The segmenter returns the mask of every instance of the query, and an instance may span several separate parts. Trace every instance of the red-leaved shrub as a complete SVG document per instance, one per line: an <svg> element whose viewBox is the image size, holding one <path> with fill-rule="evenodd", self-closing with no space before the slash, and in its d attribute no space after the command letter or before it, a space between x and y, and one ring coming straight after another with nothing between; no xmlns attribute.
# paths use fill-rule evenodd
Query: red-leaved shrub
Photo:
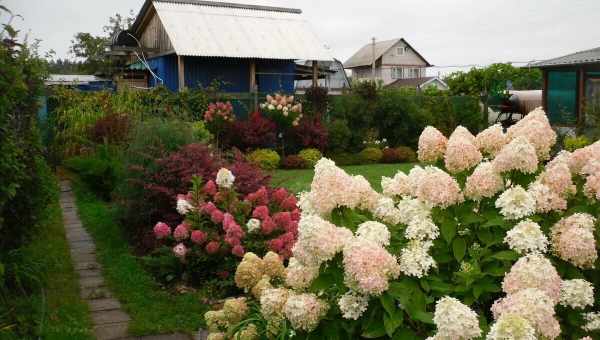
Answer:
<svg viewBox="0 0 600 340"><path fill-rule="evenodd" d="M304 159L297 155L287 155L283 160L281 164L282 168L287 169L301 169L306 168L306 163Z"/></svg>
<svg viewBox="0 0 600 340"><path fill-rule="evenodd" d="M328 132L326 128L318 117L305 117L300 121L299 125L292 129L292 138L297 144L297 149L314 148L324 151L327 146L328 138Z"/></svg>
<svg viewBox="0 0 600 340"><path fill-rule="evenodd" d="M228 144L242 150L260 148L265 148L272 147L276 142L277 133L276 132L276 124L272 121L264 116L259 112L255 112L250 115L248 120L240 121L236 121L228 132L227 134Z"/></svg>
<svg viewBox="0 0 600 340"><path fill-rule="evenodd" d="M115 144L122 143L126 138L130 129L130 120L126 115L113 113L100 119L89 129L88 134L89 139L95 143L100 144L104 143Z"/></svg>
<svg viewBox="0 0 600 340"><path fill-rule="evenodd" d="M391 164L400 162L400 157L399 153L396 149L392 148L386 148L384 149L383 150L383 155L381 159L382 164L383 163L387 163Z"/></svg>
<svg viewBox="0 0 600 340"><path fill-rule="evenodd" d="M268 186L270 180L270 176L266 175L259 167L246 161L243 154L236 150L234 153L234 160L227 168L236 176L235 187L237 192L241 194L248 194L257 190L263 186Z"/></svg>

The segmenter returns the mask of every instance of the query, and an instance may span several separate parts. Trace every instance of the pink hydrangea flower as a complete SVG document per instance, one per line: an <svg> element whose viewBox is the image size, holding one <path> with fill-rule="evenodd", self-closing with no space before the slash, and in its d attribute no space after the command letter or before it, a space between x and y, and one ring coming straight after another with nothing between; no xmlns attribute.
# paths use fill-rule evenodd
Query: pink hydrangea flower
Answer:
<svg viewBox="0 0 600 340"><path fill-rule="evenodd" d="M191 234L191 241L196 244L199 245L203 244L206 241L207 237L206 233L205 233L202 231L198 230L194 230Z"/></svg>
<svg viewBox="0 0 600 340"><path fill-rule="evenodd" d="M217 192L217 188L216 184L212 179L205 184L203 191L206 194L211 195L215 195Z"/></svg>
<svg viewBox="0 0 600 340"><path fill-rule="evenodd" d="M538 159L545 160L549 158L551 149L556 142L557 138L557 134L552 128L544 111L540 109L536 109L528 114L524 118L508 129L507 134L510 139L513 140L519 137L524 137L534 146Z"/></svg>
<svg viewBox="0 0 600 340"><path fill-rule="evenodd" d="M282 204L283 201L287 198L288 198L289 194L287 190L283 188L280 188L274 191L273 190L272 196L273 200L275 200L278 204Z"/></svg>
<svg viewBox="0 0 600 340"><path fill-rule="evenodd" d="M211 215L217 208L213 202L208 202L201 206L201 211L206 214Z"/></svg>
<svg viewBox="0 0 600 340"><path fill-rule="evenodd" d="M277 212L279 213L275 213L272 217L274 221L279 227L283 229L287 229L288 224L292 223L291 213L289 212Z"/></svg>
<svg viewBox="0 0 600 340"><path fill-rule="evenodd" d="M260 188L260 189L253 193L248 194L246 198L247 200L256 205L267 205L269 202L268 193L265 187L264 186Z"/></svg>
<svg viewBox="0 0 600 340"><path fill-rule="evenodd" d="M452 173L459 173L465 171L474 167L481 162L482 156L477 147L472 143L470 139L461 136L460 134L457 136L453 134L448 142L444 158L446 168Z"/></svg>
<svg viewBox="0 0 600 340"><path fill-rule="evenodd" d="M474 200L479 200L483 198L491 198L504 188L504 181L501 175L495 172L492 164L488 162L484 162L479 164L471 176L468 176L465 187L465 196Z"/></svg>
<svg viewBox="0 0 600 340"><path fill-rule="evenodd" d="M155 226L153 230L156 238L159 239L163 239L171 235L171 228L166 224L162 222L158 222Z"/></svg>
<svg viewBox="0 0 600 340"><path fill-rule="evenodd" d="M495 157L496 155L509 141L508 137L504 134L502 126L499 123L486 129L477 135L475 139L475 144L479 149L483 153L488 156Z"/></svg>
<svg viewBox="0 0 600 340"><path fill-rule="evenodd" d="M446 150L448 140L441 132L432 126L429 126L425 128L420 136L418 144L418 157L420 161L427 163L434 163L443 157Z"/></svg>
<svg viewBox="0 0 600 340"><path fill-rule="evenodd" d="M281 208L285 210L293 210L297 208L297 199L293 194L289 194L288 197L281 202Z"/></svg>
<svg viewBox="0 0 600 340"><path fill-rule="evenodd" d="M216 241L212 241L208 243L205 248L206 252L211 255L215 254L219 251L220 247L220 243Z"/></svg>
<svg viewBox="0 0 600 340"><path fill-rule="evenodd" d="M272 219L271 217L267 216L263 221L261 224L261 231L264 235L268 235L270 234L277 229L277 225L276 224Z"/></svg>
<svg viewBox="0 0 600 340"><path fill-rule="evenodd" d="M240 245L241 245L241 241L239 238L233 237L228 237L226 236L224 240L229 246L234 247Z"/></svg>
<svg viewBox="0 0 600 340"><path fill-rule="evenodd" d="M269 208L266 206L262 205L255 208L252 215L253 218L257 218L263 221L269 217Z"/></svg>
<svg viewBox="0 0 600 340"><path fill-rule="evenodd" d="M189 225L185 223L183 223L178 225L175 229L173 235L176 241L182 241L188 238L189 236Z"/></svg>
<svg viewBox="0 0 600 340"><path fill-rule="evenodd" d="M464 198L459 185L457 181L447 173L440 169L432 166L428 166L425 171L417 188L416 193L417 198L434 206L439 207L446 208L452 205L463 202Z"/></svg>
<svg viewBox="0 0 600 340"><path fill-rule="evenodd" d="M224 218L224 213L217 209L211 213L211 219L213 223L218 224L222 223Z"/></svg>
<svg viewBox="0 0 600 340"><path fill-rule="evenodd" d="M232 254L241 258L245 255L245 251L243 247L241 245L237 245L232 248Z"/></svg>
<svg viewBox="0 0 600 340"><path fill-rule="evenodd" d="M578 213L562 219L551 228L551 239L552 249L555 254L564 260L582 269L594 268L594 264L598 257L594 232L596 219L590 215Z"/></svg>

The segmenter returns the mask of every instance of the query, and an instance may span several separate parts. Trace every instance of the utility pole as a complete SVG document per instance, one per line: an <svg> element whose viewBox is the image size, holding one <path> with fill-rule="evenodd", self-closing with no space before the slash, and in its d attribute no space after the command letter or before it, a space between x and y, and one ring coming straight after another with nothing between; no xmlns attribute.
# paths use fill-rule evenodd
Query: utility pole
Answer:
<svg viewBox="0 0 600 340"><path fill-rule="evenodd" d="M375 46L376 42L376 38L374 36L372 39L372 80L375 81L376 79L376 55L375 50L376 50Z"/></svg>

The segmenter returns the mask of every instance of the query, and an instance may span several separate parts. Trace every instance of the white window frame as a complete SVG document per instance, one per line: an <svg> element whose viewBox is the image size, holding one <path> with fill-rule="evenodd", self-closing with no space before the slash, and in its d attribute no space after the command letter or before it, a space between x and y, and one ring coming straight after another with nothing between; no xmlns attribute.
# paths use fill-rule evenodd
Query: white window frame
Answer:
<svg viewBox="0 0 600 340"><path fill-rule="evenodd" d="M396 54L399 56L403 56L406 52L406 48L403 46L398 46L396 49Z"/></svg>

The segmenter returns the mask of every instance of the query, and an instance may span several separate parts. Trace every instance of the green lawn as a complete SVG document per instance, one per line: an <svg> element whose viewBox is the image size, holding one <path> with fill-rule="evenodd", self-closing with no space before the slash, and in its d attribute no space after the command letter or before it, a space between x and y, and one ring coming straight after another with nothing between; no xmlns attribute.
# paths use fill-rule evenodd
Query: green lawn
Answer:
<svg viewBox="0 0 600 340"><path fill-rule="evenodd" d="M415 165L411 163L404 163L402 164L380 164L368 165L348 166L342 167L347 173L354 175L363 175L371 184L375 190L380 191L382 186L380 184L382 176L393 177L399 170L407 172ZM310 186L314 173L313 169L304 169L300 170L277 170L273 173L271 182L274 187L284 187L291 191L296 193L310 190Z"/></svg>
<svg viewBox="0 0 600 340"><path fill-rule="evenodd" d="M76 272L73 267L65 234L60 207L58 203L58 197L54 197L53 202L49 204L43 217L38 225L22 227L34 228L37 236L26 246L15 253L22 261L12 264L22 266L21 271L29 272L39 280L40 288L32 294L25 296L18 296L12 293L7 296L7 306L0 306L0 310L8 306L11 317L18 322L5 328L0 327L0 339L93 339L91 322L87 304L80 298Z"/></svg>
<svg viewBox="0 0 600 340"><path fill-rule="evenodd" d="M80 217L84 226L92 235L96 243L98 259L103 266L105 278L111 291L119 300L132 319L129 330L132 335L141 335L180 332L194 333L204 324L203 316L208 307L200 301L200 293L189 293L174 295L160 287L144 269L136 257L132 253L130 248L122 233L122 229L117 220L116 214L109 204L99 199L81 183L76 181L74 185Z"/></svg>

